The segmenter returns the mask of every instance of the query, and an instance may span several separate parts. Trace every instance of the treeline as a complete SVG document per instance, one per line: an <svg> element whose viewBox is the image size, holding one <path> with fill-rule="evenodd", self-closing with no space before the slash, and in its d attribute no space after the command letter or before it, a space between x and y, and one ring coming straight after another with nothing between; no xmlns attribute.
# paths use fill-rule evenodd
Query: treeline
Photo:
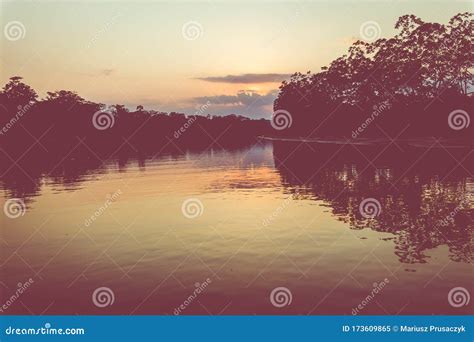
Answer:
<svg viewBox="0 0 474 342"><path fill-rule="evenodd" d="M41 154L49 158L60 158L97 157L104 158L118 153L127 154L151 154L169 151L175 153L182 153L193 149L212 148L235 148L253 143L258 135L265 135L271 129L268 120L254 120L238 115L218 116L205 115L208 104L197 109L193 116L175 112L167 113L144 109L139 105L134 112L121 105L108 106L86 100L74 92L65 90L49 92L44 99L38 99L38 94L19 77L12 77L0 93L0 147L10 155L20 155L28 151L30 157L38 158ZM29 152L36 151L34 156Z"/></svg>
<svg viewBox="0 0 474 342"><path fill-rule="evenodd" d="M473 136L473 125L468 125L474 102L472 95L474 79L471 73L474 63L474 56L472 32L473 26L472 13L460 13L451 18L448 24L428 23L413 15L406 15L399 18L395 26L399 31L394 37L377 39L373 42L357 41L349 48L348 53L337 59L318 73L297 73L281 85L278 97L274 103L274 110L285 110L291 114L292 126L280 131L282 135L299 136L363 138L386 137L385 132L393 138L403 131L400 137L414 137L431 136L451 138L468 138Z"/></svg>

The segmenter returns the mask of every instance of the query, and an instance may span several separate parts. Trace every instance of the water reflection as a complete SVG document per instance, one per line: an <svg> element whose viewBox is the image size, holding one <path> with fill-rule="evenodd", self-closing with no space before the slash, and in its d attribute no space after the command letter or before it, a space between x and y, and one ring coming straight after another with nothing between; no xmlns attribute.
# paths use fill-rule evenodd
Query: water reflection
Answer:
<svg viewBox="0 0 474 342"><path fill-rule="evenodd" d="M250 148L205 150L182 153L168 151L155 155L120 155L102 162L92 154L32 162L28 159L1 164L0 199L22 198L28 207L26 215L17 219L1 219L0 249L2 281L0 285L9 295L20 281L33 277L36 282L29 293L7 311L12 314L40 313L46 309L48 314L171 314L203 279L212 278L212 284L197 304L185 309L187 314L348 314L366 297L373 284L387 278L391 283L371 306L364 309L363 314L459 314L470 312L471 307L452 308L445 298L451 287L462 286L471 289L472 278L473 198L473 180L470 175L470 151L449 152L439 150L423 154L425 150L404 151L356 150L352 147L268 143L262 142ZM99 285L113 288L117 304L102 311L91 303L91 294ZM291 289L295 304L282 309L275 308L268 300L269 293L278 285ZM195 219L187 219L180 210L186 198L197 198L203 203L204 213ZM380 202L380 214L373 218L362 217L359 204L368 197ZM101 209L108 198L120 189L120 196L95 220L86 226L85 221ZM426 293L420 294L419 288L426 288Z"/></svg>
<svg viewBox="0 0 474 342"><path fill-rule="evenodd" d="M375 231L393 233L393 237L385 238L393 240L396 254L402 263L424 263L428 261L427 251L441 245L448 245L451 261L471 262L472 256L474 185L468 166L473 165L470 150L451 151L438 149L431 151L420 149L405 149L398 146L383 150L379 149L371 150L353 146L311 145L292 142L261 142L250 149L236 149L230 150L214 149L188 154L170 151L154 156L119 155L114 159L103 162L92 154L80 159L70 158L63 160L42 160L34 163L12 164L2 160L0 186L6 193L6 198L20 198L29 203L41 194L41 186L46 183L59 187L56 191L74 191L80 189L83 182L92 180L110 172L127 172L128 166L137 164L140 171L145 172L148 166L190 159L195 167L202 169L213 166L229 171L221 179L210 179L207 191L225 192L231 189L276 189L282 187L287 193L298 194L293 198L320 200L325 201L336 217L357 230L369 228ZM381 211L374 219L363 218L358 205L366 198L374 198L381 204ZM264 176L272 173L274 168L281 178Z"/></svg>
<svg viewBox="0 0 474 342"><path fill-rule="evenodd" d="M466 166L473 165L470 149L452 152L444 149L436 149L432 151L395 146L386 150L376 149L363 149L352 146L338 147L326 145L311 145L287 142L274 142L274 155L276 168L281 175L282 183L290 189L298 189L298 193L306 198L320 199L328 202L334 215L351 226L351 230L369 228L376 231L394 233L395 252L400 261L406 263L426 263L429 258L425 252L438 246L447 245L450 252L450 260L457 261L471 262L472 258L474 183ZM381 204L380 212L374 219L361 216L359 205L366 198L374 198ZM464 160L461 165L456 160Z"/></svg>

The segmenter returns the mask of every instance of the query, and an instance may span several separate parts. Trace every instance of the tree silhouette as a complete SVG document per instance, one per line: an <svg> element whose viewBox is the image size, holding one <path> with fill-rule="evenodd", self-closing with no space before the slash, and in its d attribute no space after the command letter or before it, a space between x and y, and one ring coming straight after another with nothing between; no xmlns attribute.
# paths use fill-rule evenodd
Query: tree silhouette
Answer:
<svg viewBox="0 0 474 342"><path fill-rule="evenodd" d="M390 39L382 38L370 43L358 40L349 48L348 53L336 59L318 73L295 73L289 81L284 81L280 87L280 92L274 104L274 110L283 109L291 113L293 120L293 127L282 132L283 135L350 136L350 130L368 116L375 105L388 101L391 103L391 109L385 113L385 119L378 124L397 133L401 127L408 125L413 126L405 134L411 136L448 136L452 133L446 125L446 118L451 110L472 108L473 100L469 93L474 85L474 77L469 71L474 65L474 55L472 51L472 13L461 13L454 16L447 25L425 22L413 15L405 15L399 18L395 26L400 32ZM381 135L372 127L365 133L368 137ZM458 137L472 135L472 126L470 131L459 132ZM436 108L430 105L438 99L444 105Z"/></svg>
<svg viewBox="0 0 474 342"><path fill-rule="evenodd" d="M231 115L221 117L208 115L188 116L182 113L166 113L153 110L146 110L140 104L133 112L120 103L110 106L86 100L74 91L60 90L48 92L44 99L39 99L35 91L29 86L22 82L22 78L16 76L11 78L0 93L0 153L0 169L9 167L8 158L21 157L22 166L27 168L37 164L46 169L66 160L86 160L95 159L101 161L112 158L135 155L140 156L162 153L183 153L188 150L207 148L232 148L252 144L261 135L269 135L269 122L265 120L250 120L241 116Z"/></svg>
<svg viewBox="0 0 474 342"><path fill-rule="evenodd" d="M14 106L18 105L27 104L36 100L38 96L36 92L29 86L22 82L22 77L16 76L10 78L10 81L3 87L2 96L5 100L1 102L6 102Z"/></svg>

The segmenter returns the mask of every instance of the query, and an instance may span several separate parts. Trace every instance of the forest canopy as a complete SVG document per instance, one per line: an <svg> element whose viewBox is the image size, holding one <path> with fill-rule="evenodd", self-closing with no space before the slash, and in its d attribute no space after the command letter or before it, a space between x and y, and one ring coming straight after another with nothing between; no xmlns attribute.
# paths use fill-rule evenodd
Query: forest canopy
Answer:
<svg viewBox="0 0 474 342"><path fill-rule="evenodd" d="M405 15L399 18L395 25L398 32L393 38L380 38L373 42L355 41L346 54L336 59L317 73L294 73L289 81L284 81L280 87L280 93L274 103L274 110L285 110L292 115L292 126L280 134L310 136L350 136L352 130L382 104L388 107L376 123L395 134L407 125L411 126L405 133L412 136L437 136L450 134L447 122L447 117L451 110L473 108L472 95L474 80L472 72L474 67L473 32L473 13L459 13L451 18L448 24L428 23L413 15ZM373 124L364 134L368 136L377 136L381 134Z"/></svg>

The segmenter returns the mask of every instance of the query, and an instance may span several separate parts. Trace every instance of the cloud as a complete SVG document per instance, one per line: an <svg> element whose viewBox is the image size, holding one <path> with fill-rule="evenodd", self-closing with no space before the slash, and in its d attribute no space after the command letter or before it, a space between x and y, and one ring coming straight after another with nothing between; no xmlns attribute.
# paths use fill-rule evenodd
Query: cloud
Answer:
<svg viewBox="0 0 474 342"><path fill-rule="evenodd" d="M274 89L265 94L260 94L254 91L248 90L242 90L234 95L225 95L205 96L192 98L190 102L197 106L205 104L208 104L208 112L215 115L238 114L254 118L267 118L271 115L274 101L278 94L278 89Z"/></svg>
<svg viewBox="0 0 474 342"><path fill-rule="evenodd" d="M103 69L102 71L101 69L101 74L105 76L109 76L113 74L114 72L115 74L115 69Z"/></svg>
<svg viewBox="0 0 474 342"><path fill-rule="evenodd" d="M196 79L209 82L222 83L238 83L247 84L256 83L277 82L281 82L286 79L290 78L291 74L265 73L267 74L246 74L234 75L220 76L204 77L194 78Z"/></svg>
<svg viewBox="0 0 474 342"><path fill-rule="evenodd" d="M208 103L219 105L228 105L249 107L250 106L255 106L259 107L272 104L278 94L278 90L272 90L266 94L262 95L254 91L245 90L241 90L235 95L226 95L206 96L193 98L193 102L200 103Z"/></svg>
<svg viewBox="0 0 474 342"><path fill-rule="evenodd" d="M273 111L273 102L277 96L279 91L277 88L264 94L260 94L251 90L241 90L235 94L231 95L225 95L205 96L190 98L174 101L161 100L150 98L142 98L132 103L123 103L130 109L134 110L137 104L142 104L148 109L152 109L165 112L178 112L193 115L199 112L199 115L215 115L219 116L233 114L241 115L252 118L270 118Z"/></svg>

